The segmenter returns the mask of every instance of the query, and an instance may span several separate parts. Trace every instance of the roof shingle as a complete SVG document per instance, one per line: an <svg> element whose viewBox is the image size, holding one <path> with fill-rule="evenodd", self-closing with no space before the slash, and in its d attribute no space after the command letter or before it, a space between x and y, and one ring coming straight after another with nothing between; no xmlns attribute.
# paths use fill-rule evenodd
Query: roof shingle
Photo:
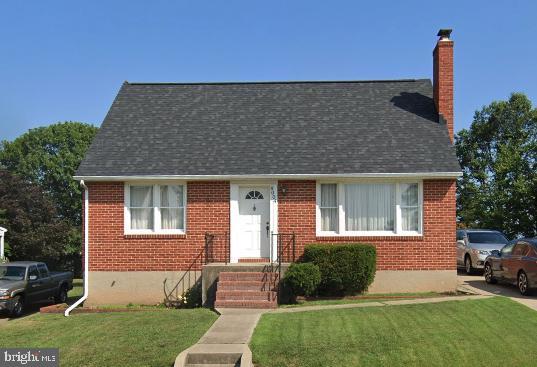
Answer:
<svg viewBox="0 0 537 367"><path fill-rule="evenodd" d="M121 88L88 152L77 172L77 176L205 175L351 174L372 173L416 173L459 172L460 168L445 125L439 122L432 97L432 88L430 80L398 80L392 81L307 82L163 84L125 83Z"/></svg>

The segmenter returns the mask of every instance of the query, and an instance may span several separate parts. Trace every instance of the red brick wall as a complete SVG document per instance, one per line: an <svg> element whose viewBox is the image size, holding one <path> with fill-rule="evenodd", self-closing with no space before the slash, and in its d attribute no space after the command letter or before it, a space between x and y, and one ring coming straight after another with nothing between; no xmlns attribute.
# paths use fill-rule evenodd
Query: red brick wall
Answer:
<svg viewBox="0 0 537 367"><path fill-rule="evenodd" d="M90 194L90 271L156 271L187 270L203 249L205 231L223 233L229 231L229 182L188 182L187 187L187 235L124 235L123 219L124 183L88 183ZM297 252L301 253L305 244L315 242L361 242L374 244L378 250L378 270L436 270L455 269L455 180L425 180L424 185L424 237L316 237L316 181L279 181L278 225L280 233L297 233ZM286 187L286 195L282 191L282 187Z"/></svg>
<svg viewBox="0 0 537 367"><path fill-rule="evenodd" d="M90 200L89 209L90 229L89 236L90 258L89 270L94 271L158 271L187 270L194 260L204 248L204 235L207 231L221 233L229 231L229 182L222 181L218 182L187 182L187 235L124 235L124 183L88 183Z"/></svg>
<svg viewBox="0 0 537 367"><path fill-rule="evenodd" d="M453 49L454 43L450 40L438 41L433 53L433 91L435 104L438 112L442 114L446 120L448 130L452 143L454 134L453 127L454 122L453 117L453 101L454 85L453 62Z"/></svg>
<svg viewBox="0 0 537 367"><path fill-rule="evenodd" d="M455 180L426 180L423 187L424 215L424 235L411 237L316 237L316 186L315 181L279 181L278 228L280 233L288 233L295 232L297 240L297 252L301 253L305 244L316 242L332 243L339 242L356 242L369 243L375 245L377 249L377 270L449 270L456 269L456 259L455 236L456 229L455 204ZM286 187L286 194L283 196L282 187Z"/></svg>

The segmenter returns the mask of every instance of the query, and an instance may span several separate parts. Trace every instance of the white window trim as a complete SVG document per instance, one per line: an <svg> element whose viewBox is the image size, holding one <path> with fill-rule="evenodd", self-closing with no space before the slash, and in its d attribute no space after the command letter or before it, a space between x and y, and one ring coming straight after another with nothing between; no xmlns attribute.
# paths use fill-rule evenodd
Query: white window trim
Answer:
<svg viewBox="0 0 537 367"><path fill-rule="evenodd" d="M155 183L153 182L141 181L139 182L126 182L124 185L124 234L127 235L152 234L186 234L187 214L187 185L185 181L177 182L170 182L170 181ZM184 212L183 219L183 229L161 229L160 202L160 186L165 186L168 185L181 185L183 188L183 207ZM130 186L153 186L153 229L131 229L130 206Z"/></svg>
<svg viewBox="0 0 537 367"><path fill-rule="evenodd" d="M356 180L326 181L317 181L316 188L316 237L365 237L396 236L400 237L423 236L423 180L402 180L398 181L370 180ZM345 195L344 184L357 183L373 183L384 183L395 184L396 198L396 202L394 224L394 231L345 231L345 209L344 207ZM419 217L418 222L418 231L403 231L401 221L401 199L400 184L407 184L410 183L418 183L418 213ZM321 184L337 184L337 197L339 210L338 213L338 221L339 227L337 231L322 231L320 206L321 200Z"/></svg>

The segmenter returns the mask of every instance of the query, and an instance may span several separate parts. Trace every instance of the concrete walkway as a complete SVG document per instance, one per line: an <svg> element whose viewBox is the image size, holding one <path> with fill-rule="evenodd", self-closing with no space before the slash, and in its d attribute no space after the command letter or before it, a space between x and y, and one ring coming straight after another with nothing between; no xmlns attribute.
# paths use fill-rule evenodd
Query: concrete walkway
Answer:
<svg viewBox="0 0 537 367"><path fill-rule="evenodd" d="M454 296L434 297L415 299L384 301L377 301L358 303L339 304L331 305L320 305L297 307L281 308L268 312L271 313L289 313L326 310L355 308L376 307L417 304L438 303L443 302L454 301L475 300L489 298L493 295L465 295L463 296Z"/></svg>
<svg viewBox="0 0 537 367"><path fill-rule="evenodd" d="M216 309L220 316L207 332L202 336L198 343L184 351L176 358L175 367L181 367L190 365L217 364L234 366L235 362L231 363L227 363L226 359L236 360L238 356L241 367L252 367L252 356L248 344L251 338L255 328L262 314L268 311L264 309ZM191 361L198 362L195 364Z"/></svg>

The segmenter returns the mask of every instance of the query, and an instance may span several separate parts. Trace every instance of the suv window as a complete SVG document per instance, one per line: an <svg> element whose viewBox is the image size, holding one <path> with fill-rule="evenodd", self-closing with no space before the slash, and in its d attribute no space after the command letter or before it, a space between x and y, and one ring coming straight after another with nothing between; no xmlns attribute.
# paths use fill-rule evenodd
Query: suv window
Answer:
<svg viewBox="0 0 537 367"><path fill-rule="evenodd" d="M515 243L504 246L501 250L501 255L502 257L508 255L510 255L513 249L514 245L514 244Z"/></svg>
<svg viewBox="0 0 537 367"><path fill-rule="evenodd" d="M514 248L513 253L514 256L524 256L526 255L528 251L528 247L526 244L522 243L518 243Z"/></svg>
<svg viewBox="0 0 537 367"><path fill-rule="evenodd" d="M495 232L472 232L468 234L468 238L470 243L479 243L500 244L507 244L508 242L506 238L502 234Z"/></svg>
<svg viewBox="0 0 537 367"><path fill-rule="evenodd" d="M34 265L30 267L28 274L28 278L29 280L30 276L36 276L38 280L39 278L39 273L36 266Z"/></svg>
<svg viewBox="0 0 537 367"><path fill-rule="evenodd" d="M46 266L43 264L38 264L37 267L41 278L45 278L48 277L48 272Z"/></svg>
<svg viewBox="0 0 537 367"><path fill-rule="evenodd" d="M465 239L464 238L464 231L460 230L458 230L456 235L456 239L457 241Z"/></svg>

